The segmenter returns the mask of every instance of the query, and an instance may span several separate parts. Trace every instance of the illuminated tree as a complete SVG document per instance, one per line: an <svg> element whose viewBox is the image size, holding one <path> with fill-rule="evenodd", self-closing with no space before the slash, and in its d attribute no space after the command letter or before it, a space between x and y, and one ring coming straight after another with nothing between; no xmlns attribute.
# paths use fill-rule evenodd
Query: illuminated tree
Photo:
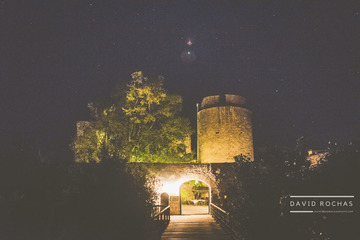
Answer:
<svg viewBox="0 0 360 240"><path fill-rule="evenodd" d="M111 155L120 156L131 162L186 162L192 160L192 154L186 152L186 147L185 143L192 133L189 120L179 116L182 106L182 100L181 96L168 93L163 86L163 77L152 80L144 76L142 72L136 72L131 75L132 79L125 92L118 94L121 97L108 106L103 108L97 107L92 104L88 104L94 119L74 141L74 149L76 154L77 160L86 162L95 161L99 161L100 147L104 143L107 147Z"/></svg>

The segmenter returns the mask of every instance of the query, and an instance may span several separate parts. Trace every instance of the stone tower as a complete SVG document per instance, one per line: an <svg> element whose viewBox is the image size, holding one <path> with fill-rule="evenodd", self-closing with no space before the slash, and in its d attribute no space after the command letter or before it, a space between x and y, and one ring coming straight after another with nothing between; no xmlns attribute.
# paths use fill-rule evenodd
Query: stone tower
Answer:
<svg viewBox="0 0 360 240"><path fill-rule="evenodd" d="M198 162L203 163L213 163L234 162L234 156L242 154L247 155L252 161L254 156L253 151L253 141L251 117L251 111L245 108L245 98L238 95L227 94L223 95L208 96L202 99L201 104L197 104L197 150Z"/></svg>

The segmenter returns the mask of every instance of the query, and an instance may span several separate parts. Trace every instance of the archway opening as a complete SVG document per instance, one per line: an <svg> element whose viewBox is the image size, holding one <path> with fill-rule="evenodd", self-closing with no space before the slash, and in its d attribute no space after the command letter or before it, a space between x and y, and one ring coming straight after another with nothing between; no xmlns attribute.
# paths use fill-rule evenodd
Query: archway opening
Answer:
<svg viewBox="0 0 360 240"><path fill-rule="evenodd" d="M180 192L181 210L181 214L189 214L193 215L204 214L209 214L210 192L210 187L206 183L199 180L190 180L180 185Z"/></svg>

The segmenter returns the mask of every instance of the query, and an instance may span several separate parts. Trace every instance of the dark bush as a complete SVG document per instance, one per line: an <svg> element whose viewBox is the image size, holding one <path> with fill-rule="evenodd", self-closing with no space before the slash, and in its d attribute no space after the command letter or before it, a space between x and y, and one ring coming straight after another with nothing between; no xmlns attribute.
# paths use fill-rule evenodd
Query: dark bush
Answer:
<svg viewBox="0 0 360 240"><path fill-rule="evenodd" d="M152 191L144 185L145 181L142 175L134 176L126 171L125 162L117 158L112 158L103 153L101 163L79 164L74 163L65 164L41 162L33 151L23 151L17 151L2 156L0 170L1 177L0 200L0 239L9 240L57 240L61 239L68 240L97 240L102 239L106 240L119 239L153 239L157 237L152 234L154 230L150 216Z"/></svg>

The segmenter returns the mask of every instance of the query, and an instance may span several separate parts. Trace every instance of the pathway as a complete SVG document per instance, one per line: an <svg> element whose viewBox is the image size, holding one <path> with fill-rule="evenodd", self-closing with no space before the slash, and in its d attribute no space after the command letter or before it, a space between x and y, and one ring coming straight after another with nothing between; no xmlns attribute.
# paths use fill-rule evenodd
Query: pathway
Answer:
<svg viewBox="0 0 360 240"><path fill-rule="evenodd" d="M181 208L182 215L190 215L209 214L209 206L202 206L186 205L182 205Z"/></svg>
<svg viewBox="0 0 360 240"><path fill-rule="evenodd" d="M171 215L169 224L162 236L160 240L231 240L230 235L226 234L210 215Z"/></svg>

